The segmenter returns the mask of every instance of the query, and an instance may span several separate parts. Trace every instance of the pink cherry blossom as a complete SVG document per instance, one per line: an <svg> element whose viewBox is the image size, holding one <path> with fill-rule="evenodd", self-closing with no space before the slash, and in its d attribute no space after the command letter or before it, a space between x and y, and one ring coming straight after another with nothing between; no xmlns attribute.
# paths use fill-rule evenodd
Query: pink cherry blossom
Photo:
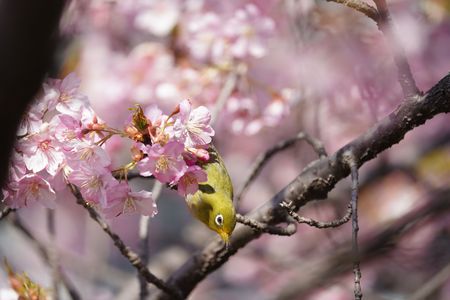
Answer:
<svg viewBox="0 0 450 300"><path fill-rule="evenodd" d="M155 202L152 197L152 193L147 191L143 190L139 192L132 192L129 187L127 183L121 182L107 190L107 202L106 206L103 210L103 212L107 218L110 218L118 216L122 214L131 213L139 213L143 215L152 217L157 214L157 207Z"/></svg>
<svg viewBox="0 0 450 300"><path fill-rule="evenodd" d="M179 179L183 175L187 168L187 166L183 158L182 154L184 150L184 147L182 143L172 140L165 145L155 144L151 146L145 146L140 149L147 154L147 157L141 160L138 165L141 175L146 176L154 175L156 179L164 183L170 183Z"/></svg>
<svg viewBox="0 0 450 300"><path fill-rule="evenodd" d="M59 142L55 139L53 131L47 122L41 125L39 132L30 135L20 140L18 146L19 150L23 152L25 164L29 170L36 173L44 169L51 175L55 175L57 172L64 159L64 155L61 151Z"/></svg>
<svg viewBox="0 0 450 300"><path fill-rule="evenodd" d="M86 105L87 99L85 95L79 93L78 91L80 84L80 79L73 73L71 73L62 80L49 80L44 86L44 98L47 102L50 110L54 107L58 112L71 115L75 117L80 117L82 108Z"/></svg>
<svg viewBox="0 0 450 300"><path fill-rule="evenodd" d="M28 112L22 119L19 125L19 128L17 132L17 136L23 136L37 132L42 124L42 116L39 116L31 112Z"/></svg>
<svg viewBox="0 0 450 300"><path fill-rule="evenodd" d="M69 182L75 185L79 188L82 195L84 199L88 202L95 204L99 204L104 207L107 202L106 193L106 189L117 184L117 180L112 176L109 170L95 166L93 165L91 169L84 165L79 165L77 169L73 170L68 177Z"/></svg>
<svg viewBox="0 0 450 300"><path fill-rule="evenodd" d="M106 151L101 147L95 144L85 141L78 141L70 151L66 152L67 164L74 169L78 168L79 165L83 164L100 168L108 167L111 163L111 159Z"/></svg>
<svg viewBox="0 0 450 300"><path fill-rule="evenodd" d="M58 141L62 143L63 148L73 147L71 146L82 138L82 131L81 122L69 115L60 114L55 116L52 120L51 123L55 131L55 136Z"/></svg>
<svg viewBox="0 0 450 300"><path fill-rule="evenodd" d="M185 174L179 179L177 188L178 192L181 196L185 196L188 194L193 194L197 191L199 186L198 185L199 182L205 182L207 179L207 175L205 171L198 166L196 165L191 165L187 170Z"/></svg>
<svg viewBox="0 0 450 300"><path fill-rule="evenodd" d="M173 128L175 135L183 141L187 147L193 147L205 145L210 143L214 134L214 130L210 125L211 115L208 109L204 106L200 106L192 110L191 103L187 100L185 100L180 103L180 112Z"/></svg>
<svg viewBox="0 0 450 300"><path fill-rule="evenodd" d="M40 202L45 206L50 208L54 208L56 196L54 191L48 182L38 175L34 174L25 174L17 183L17 194L13 197L6 197L5 202L10 208L18 208L25 207L35 202Z"/></svg>

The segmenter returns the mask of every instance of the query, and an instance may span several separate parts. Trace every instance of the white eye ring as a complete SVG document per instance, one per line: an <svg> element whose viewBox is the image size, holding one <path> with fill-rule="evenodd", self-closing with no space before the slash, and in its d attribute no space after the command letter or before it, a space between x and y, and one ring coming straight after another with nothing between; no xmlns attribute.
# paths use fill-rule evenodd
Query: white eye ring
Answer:
<svg viewBox="0 0 450 300"><path fill-rule="evenodd" d="M221 226L223 226L224 219L222 215L223 214L218 214L217 216L216 214L215 221L216 225Z"/></svg>

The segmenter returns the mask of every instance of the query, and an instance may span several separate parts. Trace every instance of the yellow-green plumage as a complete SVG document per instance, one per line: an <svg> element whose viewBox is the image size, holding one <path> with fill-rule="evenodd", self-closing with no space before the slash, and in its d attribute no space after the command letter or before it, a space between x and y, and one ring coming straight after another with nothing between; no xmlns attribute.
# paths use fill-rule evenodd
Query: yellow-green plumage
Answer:
<svg viewBox="0 0 450 300"><path fill-rule="evenodd" d="M215 148L212 146L208 149L210 157L209 161L200 166L207 172L207 182L199 183L199 189L195 194L186 196L186 200L189 207L194 216L200 220L212 230L218 233L226 243L235 227L236 221L235 210L233 204L233 190L232 183L224 164L220 156Z"/></svg>

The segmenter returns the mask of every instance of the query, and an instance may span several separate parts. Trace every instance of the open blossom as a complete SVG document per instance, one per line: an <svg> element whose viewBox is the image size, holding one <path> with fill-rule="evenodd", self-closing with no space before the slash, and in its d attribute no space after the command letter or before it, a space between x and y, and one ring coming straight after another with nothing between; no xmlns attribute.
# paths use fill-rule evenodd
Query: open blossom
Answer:
<svg viewBox="0 0 450 300"><path fill-rule="evenodd" d="M145 146L141 147L142 151L147 154L147 157L141 160L138 165L141 175L146 176L154 175L156 179L164 183L170 183L178 180L183 175L187 168L187 166L183 158L182 154L184 150L184 146L182 143L175 141L169 141L166 145L162 146L159 144L155 144L151 146Z"/></svg>
<svg viewBox="0 0 450 300"><path fill-rule="evenodd" d="M210 143L214 135L214 131L210 124L211 116L209 111L205 106L200 106L192 110L191 104L188 100L184 100L179 104L180 110L179 116L177 119L173 127L174 134L183 141L187 147L193 147L205 145Z"/></svg>
<svg viewBox="0 0 450 300"><path fill-rule="evenodd" d="M55 175L57 172L59 167L64 160L64 156L60 148L58 141L54 138L53 133L48 123L44 123L38 132L30 135L20 140L18 147L21 152L22 150L24 157L24 161L28 169L36 173L44 169L51 175Z"/></svg>
<svg viewBox="0 0 450 300"><path fill-rule="evenodd" d="M57 115L52 119L51 123L55 130L55 136L58 141L62 143L63 147L66 148L81 139L82 135L82 131L81 122L69 115L63 115Z"/></svg>
<svg viewBox="0 0 450 300"><path fill-rule="evenodd" d="M122 182L108 189L107 194L107 202L106 207L102 210L106 217L110 218L118 216L122 214L131 213L139 213L143 215L152 217L157 214L157 207L155 202L152 197L152 193L147 191L143 190L139 192L135 192L131 191L127 183Z"/></svg>
<svg viewBox="0 0 450 300"><path fill-rule="evenodd" d="M185 196L188 194L194 194L198 190L198 186L199 182L203 182L207 181L207 175L205 171L196 165L191 165L187 170L183 176L179 179L177 188L179 195Z"/></svg>
<svg viewBox="0 0 450 300"><path fill-rule="evenodd" d="M59 112L65 114L71 115L75 117L79 117L83 108L86 104L87 100L86 96L78 92L78 89L80 85L80 79L73 73L71 73L62 80L49 80L44 86L44 98L43 100L47 102L49 110L55 109Z"/></svg>
<svg viewBox="0 0 450 300"><path fill-rule="evenodd" d="M75 170L79 165L84 164L91 166L94 166L98 168L103 168L108 166L111 164L111 160L107 152L101 147L95 144L85 141L78 141L70 151L66 152L67 164Z"/></svg>
<svg viewBox="0 0 450 300"><path fill-rule="evenodd" d="M99 204L104 207L106 205L107 201L106 191L108 188L117 184L117 180L111 175L110 171L104 168L93 166L90 168L84 165L79 165L77 169L73 170L68 177L69 182L77 186L79 189L84 199L88 202L95 204Z"/></svg>
<svg viewBox="0 0 450 300"><path fill-rule="evenodd" d="M16 186L17 190L15 197L8 197L4 200L8 206L12 208L18 208L25 207L35 202L40 202L45 206L50 208L54 208L56 196L54 191L48 182L38 175L34 174L26 174L18 181Z"/></svg>

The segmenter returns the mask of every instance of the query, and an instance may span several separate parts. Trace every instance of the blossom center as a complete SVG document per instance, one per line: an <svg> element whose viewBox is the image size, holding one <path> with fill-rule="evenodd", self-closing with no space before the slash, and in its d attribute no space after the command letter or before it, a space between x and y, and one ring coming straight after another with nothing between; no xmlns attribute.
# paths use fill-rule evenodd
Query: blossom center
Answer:
<svg viewBox="0 0 450 300"><path fill-rule="evenodd" d="M86 180L81 186L81 188L93 189L97 190L101 188L103 185L103 184L99 176L93 176L89 179L91 180Z"/></svg>
<svg viewBox="0 0 450 300"><path fill-rule="evenodd" d="M125 202L124 205L123 209L123 213L130 213L136 211L136 208L134 200L132 197L127 197Z"/></svg>
<svg viewBox="0 0 450 300"><path fill-rule="evenodd" d="M37 196L39 192L40 187L38 183L34 182L30 185L29 189L30 193L34 196Z"/></svg>
<svg viewBox="0 0 450 300"><path fill-rule="evenodd" d="M169 168L169 160L166 156L162 155L158 160L156 164L156 171L161 172L166 172Z"/></svg>
<svg viewBox="0 0 450 300"><path fill-rule="evenodd" d="M60 102L68 102L70 100L70 96L68 94L63 92L63 93L60 94L59 99Z"/></svg>
<svg viewBox="0 0 450 300"><path fill-rule="evenodd" d="M42 150L48 150L50 147L50 140L44 140L46 141L42 141L39 145L39 148Z"/></svg>
<svg viewBox="0 0 450 300"><path fill-rule="evenodd" d="M197 181L194 175L192 174L186 174L182 179L184 184L187 185L195 184Z"/></svg>

